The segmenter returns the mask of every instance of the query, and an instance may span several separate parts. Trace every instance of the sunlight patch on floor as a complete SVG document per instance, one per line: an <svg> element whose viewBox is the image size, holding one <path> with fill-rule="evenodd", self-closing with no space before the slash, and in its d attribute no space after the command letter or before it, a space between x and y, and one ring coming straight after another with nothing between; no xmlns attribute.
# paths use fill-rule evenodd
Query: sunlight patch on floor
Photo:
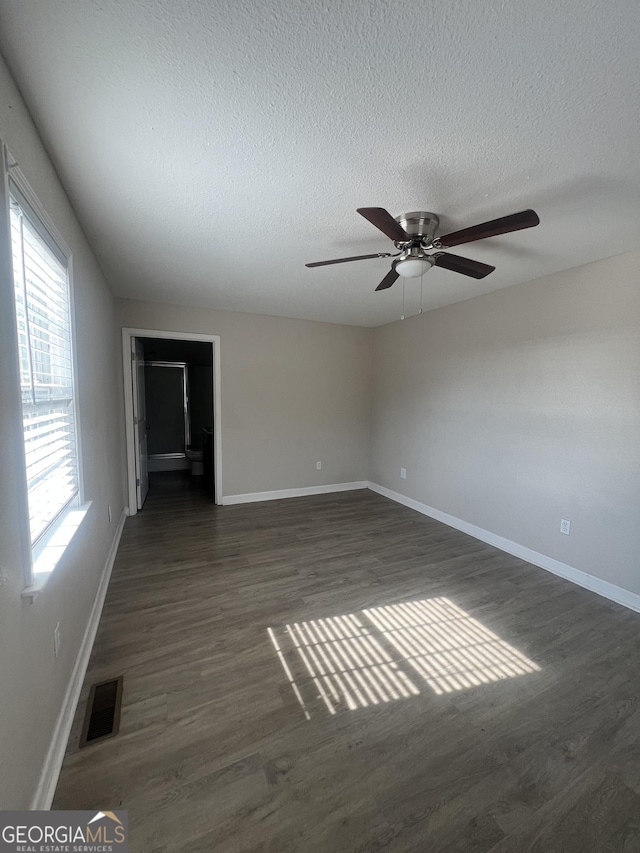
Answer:
<svg viewBox="0 0 640 853"><path fill-rule="evenodd" d="M448 599L443 597L409 602L364 610L364 614L388 641L405 662L438 694L461 690L537 671L539 667Z"/></svg>
<svg viewBox="0 0 640 853"><path fill-rule="evenodd" d="M399 669L391 656L353 613L347 615L286 625L285 629L330 712L335 713L333 703L340 704L343 700L351 710L416 695L420 692L403 671Z"/></svg>
<svg viewBox="0 0 640 853"><path fill-rule="evenodd" d="M439 597L365 609L361 612L287 624L281 629L282 639L279 643L274 629L268 628L269 636L294 693L308 720L311 716L303 696L304 685L313 685L313 699L322 701L331 715L343 706L351 710L409 698L420 693L419 684L425 683L438 695L466 689L538 671L539 667L448 599Z"/></svg>

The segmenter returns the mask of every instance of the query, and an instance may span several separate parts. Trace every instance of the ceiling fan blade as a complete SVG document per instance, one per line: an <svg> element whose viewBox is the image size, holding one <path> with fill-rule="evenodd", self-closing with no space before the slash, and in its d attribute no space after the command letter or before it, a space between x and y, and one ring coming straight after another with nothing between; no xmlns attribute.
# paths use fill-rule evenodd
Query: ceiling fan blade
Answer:
<svg viewBox="0 0 640 853"><path fill-rule="evenodd" d="M388 288L392 286L395 282L399 276L394 267L389 272L376 288L376 291L380 291Z"/></svg>
<svg viewBox="0 0 640 853"><path fill-rule="evenodd" d="M392 253L378 253L374 254L370 254L361 256L357 256L335 259L320 262L316 262L305 264L305 266L310 268L327 265L342 263L360 260L368 259L392 257Z"/></svg>
<svg viewBox="0 0 640 853"><path fill-rule="evenodd" d="M438 238L441 245L446 248L498 235L537 226L540 221L535 211L530 209L483 223L442 236Z"/></svg>
<svg viewBox="0 0 640 853"><path fill-rule="evenodd" d="M470 259L456 255L447 253L443 253L436 256L435 265L459 273L478 279L483 278L495 270L495 267Z"/></svg>
<svg viewBox="0 0 640 853"><path fill-rule="evenodd" d="M407 233L391 215L386 209L374 207L372 208L358 208L357 211L361 215L393 241L402 242L410 241L411 239Z"/></svg>

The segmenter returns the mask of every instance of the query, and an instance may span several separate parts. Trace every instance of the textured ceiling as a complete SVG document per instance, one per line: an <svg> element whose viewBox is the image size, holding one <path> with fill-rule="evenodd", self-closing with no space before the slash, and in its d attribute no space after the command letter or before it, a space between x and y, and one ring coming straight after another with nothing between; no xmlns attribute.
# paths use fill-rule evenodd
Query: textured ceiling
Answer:
<svg viewBox="0 0 640 853"><path fill-rule="evenodd" d="M496 266L497 271L481 282L435 268L424 279L424 307L435 307L640 247L640 9L637 0L479 0L359 2L340 0L188 0L0 0L0 46L27 102L115 294L125 297L367 325L396 320L401 311L402 279L389 292L373 293L391 263L381 259L310 270L304 262L393 249L391 242L355 213L358 206L385 206L394 214L425 208L441 215L442 232L531 207L538 210L541 226L455 250ZM407 314L416 309L420 280L407 282Z"/></svg>

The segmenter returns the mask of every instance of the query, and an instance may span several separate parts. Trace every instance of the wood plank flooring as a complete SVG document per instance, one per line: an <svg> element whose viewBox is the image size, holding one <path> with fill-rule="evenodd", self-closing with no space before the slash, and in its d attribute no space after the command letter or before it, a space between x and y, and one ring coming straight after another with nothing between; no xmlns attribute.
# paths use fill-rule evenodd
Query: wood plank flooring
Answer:
<svg viewBox="0 0 640 853"><path fill-rule="evenodd" d="M368 491L214 508L184 479L154 484L143 512L127 521L54 803L57 809L128 809L132 852L214 851L255 853L385 851L526 853L640 851L640 616ZM124 674L122 725L117 738L79 751L77 746L90 683Z"/></svg>

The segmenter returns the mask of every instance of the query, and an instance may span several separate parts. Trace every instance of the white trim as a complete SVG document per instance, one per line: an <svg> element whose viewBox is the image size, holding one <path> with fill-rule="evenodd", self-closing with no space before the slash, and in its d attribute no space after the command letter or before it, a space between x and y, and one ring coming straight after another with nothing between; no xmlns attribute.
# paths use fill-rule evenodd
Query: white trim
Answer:
<svg viewBox="0 0 640 853"><path fill-rule="evenodd" d="M131 338L159 338L175 340L185 340L211 343L213 347L213 367L214 455L215 503L222 504L222 438L220 335L214 335L123 327L122 332L126 446L127 452L127 472L129 507L129 515L137 514L137 502L135 482L135 448L133 430L133 411L131 365Z"/></svg>
<svg viewBox="0 0 640 853"><path fill-rule="evenodd" d="M188 471L192 469L191 461L185 457L180 458L148 458L148 473L175 471Z"/></svg>
<svg viewBox="0 0 640 853"><path fill-rule="evenodd" d="M52 737L39 782L30 807L33 810L48 810L52 803L77 705L84 680L102 611L110 578L126 517L125 510L123 509L105 562L91 612L69 682Z"/></svg>
<svg viewBox="0 0 640 853"><path fill-rule="evenodd" d="M67 276L69 323L69 342L71 355L73 426L75 441L75 459L77 475L78 491L75 504L85 504L82 444L79 414L80 410L77 379L78 371L73 255L69 247L37 196L19 165L7 147L0 141L2 152L2 169L3 175L0 199L3 209L2 220L6 214L6 237L8 241L9 277L12 305L11 314L15 328L15 316L14 273L11 263L11 240L9 202L12 193L22 208L31 227L64 268ZM42 586L41 579L36 578L34 568L37 543L32 543L29 522L30 517L28 496L29 492L26 480L26 448L24 438L22 400L19 405L21 451L15 458L21 458L25 466L24 483L24 493L15 497L25 504L26 514L21 538L29 543L23 559L23 580L26 590ZM17 338L14 342L18 353Z"/></svg>
<svg viewBox="0 0 640 853"><path fill-rule="evenodd" d="M584 588L635 611L640 612L640 595L613 584L500 536L401 494L369 481L368 488L379 494L469 535Z"/></svg>
<svg viewBox="0 0 640 853"><path fill-rule="evenodd" d="M368 485L367 481L352 482L296 488L224 496L222 499L222 505L229 505L273 500L338 492L362 489L366 489Z"/></svg>
<svg viewBox="0 0 640 853"><path fill-rule="evenodd" d="M12 156L0 139L0 280L3 284L0 288L0 362L2 366L0 378L3 394L2 430L7 434L7 457L11 462L15 483L12 500L18 508L18 523L16 532L20 541L20 554L23 585L27 587L31 582L31 571L32 551L29 523L28 491L26 477L24 437L20 383L19 352L13 280L12 251L10 224L9 191L8 175Z"/></svg>
<svg viewBox="0 0 640 853"><path fill-rule="evenodd" d="M123 329L123 384L125 419L125 434L127 469L127 484L129 504L129 516L137 514L136 474L135 445L133 406L132 370L131 365L131 335L125 334L127 330Z"/></svg>
<svg viewBox="0 0 640 853"><path fill-rule="evenodd" d="M33 550L33 564L32 583L22 591L22 598L33 602L43 590L79 529L93 502L90 501L80 506L75 501L67 508L41 539Z"/></svg>
<svg viewBox="0 0 640 853"><path fill-rule="evenodd" d="M8 167L7 171L9 182L13 182L19 194L23 195L24 199L33 212L40 220L45 229L45 235L41 235L45 242L52 240L61 256L57 259L67 262L72 254L71 250L37 196L24 173L9 150L8 152ZM48 247L56 254L54 247Z"/></svg>

